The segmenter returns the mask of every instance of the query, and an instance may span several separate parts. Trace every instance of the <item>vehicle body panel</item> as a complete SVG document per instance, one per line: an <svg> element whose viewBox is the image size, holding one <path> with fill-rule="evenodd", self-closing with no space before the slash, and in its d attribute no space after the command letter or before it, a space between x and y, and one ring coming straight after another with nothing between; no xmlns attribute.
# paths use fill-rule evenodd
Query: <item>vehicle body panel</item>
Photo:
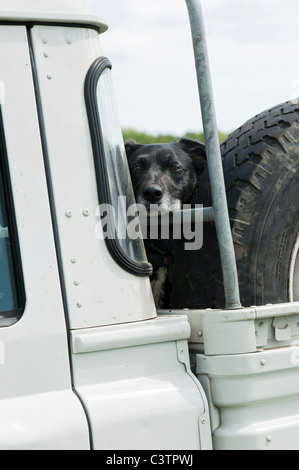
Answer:
<svg viewBox="0 0 299 470"><path fill-rule="evenodd" d="M298 449L299 417L299 302L240 309L236 311L219 311L215 310L195 311L188 313L192 331L189 346L196 363L196 373L208 397L213 437L213 448L220 450L264 450L285 450ZM196 331L201 333L196 335Z"/></svg>
<svg viewBox="0 0 299 470"><path fill-rule="evenodd" d="M114 323L121 323L154 318L156 314L150 288L149 280L136 277L126 273L113 261L105 246L104 239L99 240L95 233L99 218L95 215L99 202L98 198L92 149L84 100L84 84L87 73L94 60L102 55L97 32L93 30L50 26L35 26L32 31L32 40L36 63L43 115L57 222L68 306L69 321L71 329L94 327ZM84 215L84 210L88 210L88 216Z"/></svg>
<svg viewBox="0 0 299 470"><path fill-rule="evenodd" d="M211 449L211 440L208 409L203 390L190 369L187 338L190 334L190 326L185 316L162 316L149 321L77 331L72 332L74 375L77 390L89 414L94 448L117 449L200 449L201 445L207 449Z"/></svg>
<svg viewBox="0 0 299 470"><path fill-rule="evenodd" d="M23 316L19 322L12 326L0 329L0 339L2 347L2 360L0 368L0 421L1 425L0 448L33 448L40 447L63 448L60 432L68 435L68 445L85 448L89 446L87 423L81 404L72 391L66 328L61 291L42 152L27 38L27 32L25 26L1 26L0 33L1 80L4 92L1 105L16 217L19 233L19 241L26 299ZM61 419L62 408L68 416L72 416L71 420ZM9 37L10 42L9 55L7 51L7 41ZM47 422L53 431L47 429Z"/></svg>

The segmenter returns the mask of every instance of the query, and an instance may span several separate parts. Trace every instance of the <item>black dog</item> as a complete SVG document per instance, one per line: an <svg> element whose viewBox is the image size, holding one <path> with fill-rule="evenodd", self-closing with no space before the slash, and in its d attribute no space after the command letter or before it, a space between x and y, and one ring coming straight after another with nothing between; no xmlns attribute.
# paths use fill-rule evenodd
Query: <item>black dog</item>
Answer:
<svg viewBox="0 0 299 470"><path fill-rule="evenodd" d="M142 145L133 141L126 143L126 151L134 190L137 203L142 204L148 212L154 208L160 212L171 212L182 209L184 204L190 203L197 181L198 177L206 166L206 153L204 144L185 138L169 144ZM163 240L145 240L145 245L149 261L153 264L154 272L151 281L154 297L157 308L167 308L165 290L167 282L167 268L171 255L171 241Z"/></svg>

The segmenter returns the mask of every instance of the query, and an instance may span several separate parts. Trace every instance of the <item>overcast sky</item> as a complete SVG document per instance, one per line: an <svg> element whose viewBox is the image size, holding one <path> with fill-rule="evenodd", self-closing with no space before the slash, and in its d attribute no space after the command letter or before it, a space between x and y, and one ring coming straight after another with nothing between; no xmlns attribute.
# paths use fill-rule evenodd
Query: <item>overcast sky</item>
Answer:
<svg viewBox="0 0 299 470"><path fill-rule="evenodd" d="M202 127L187 8L184 0L88 0L93 13L106 19L110 30L101 36L103 52L113 63L113 79L122 127L133 127L153 134L168 133L180 136L189 131L200 132ZM299 0L202 0L210 60L218 126L221 131L232 131L244 123L247 119L272 106L299 96Z"/></svg>

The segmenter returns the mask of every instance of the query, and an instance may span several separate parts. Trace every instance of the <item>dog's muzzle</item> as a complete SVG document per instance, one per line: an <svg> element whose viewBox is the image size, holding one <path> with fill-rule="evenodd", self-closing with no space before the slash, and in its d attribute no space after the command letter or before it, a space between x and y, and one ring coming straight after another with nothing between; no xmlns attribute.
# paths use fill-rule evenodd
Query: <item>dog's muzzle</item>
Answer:
<svg viewBox="0 0 299 470"><path fill-rule="evenodd" d="M148 187L143 191L143 199L151 204L157 204L162 201L163 195L163 191L161 187L157 185L153 185Z"/></svg>

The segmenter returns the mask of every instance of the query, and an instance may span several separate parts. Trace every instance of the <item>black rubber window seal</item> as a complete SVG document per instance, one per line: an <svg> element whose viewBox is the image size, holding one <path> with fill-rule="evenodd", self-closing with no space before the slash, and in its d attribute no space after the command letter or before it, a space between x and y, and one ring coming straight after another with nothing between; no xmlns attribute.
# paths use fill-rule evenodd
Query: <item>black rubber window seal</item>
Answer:
<svg viewBox="0 0 299 470"><path fill-rule="evenodd" d="M16 214L15 214L13 197L10 174L4 127L2 112L1 106L0 109L0 168L3 178L3 188L6 201L7 217L7 224L9 228L9 238L11 246L11 258L15 293L17 306L14 309L8 312L0 312L0 328L6 326L11 326L20 320L25 310L26 299L20 249L17 227Z"/></svg>
<svg viewBox="0 0 299 470"><path fill-rule="evenodd" d="M112 205L112 199L110 191L107 166L104 149L100 115L98 106L97 95L97 88L99 80L102 74L107 68L111 69L113 64L105 57L100 57L93 63L88 72L85 83L85 99L89 123L91 137L93 150L99 200L101 204L105 204ZM129 273L139 277L149 277L152 273L152 265L147 262L138 262L129 257L122 248L118 239L117 237L106 237L105 241L109 252L116 263Z"/></svg>

